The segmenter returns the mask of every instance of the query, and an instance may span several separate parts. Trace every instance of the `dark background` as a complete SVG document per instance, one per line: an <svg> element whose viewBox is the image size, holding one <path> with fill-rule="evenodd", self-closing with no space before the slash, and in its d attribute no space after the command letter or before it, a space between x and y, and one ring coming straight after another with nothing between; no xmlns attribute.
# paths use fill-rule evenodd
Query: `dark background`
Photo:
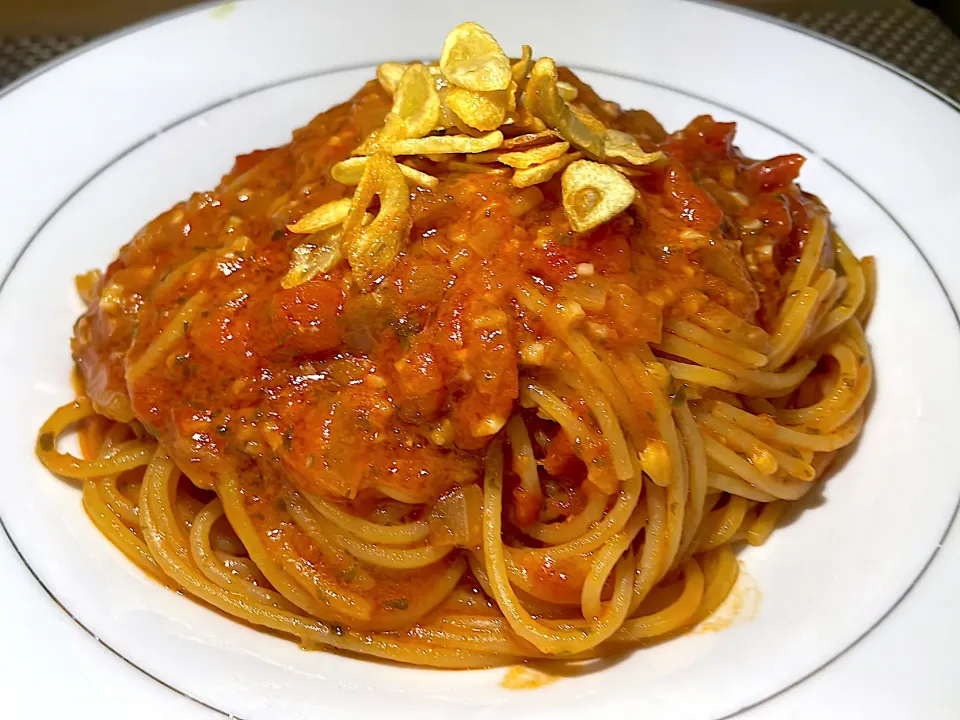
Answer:
<svg viewBox="0 0 960 720"><path fill-rule="evenodd" d="M193 4L192 0L0 0L0 36L31 35L97 35L168 10ZM910 0L735 0L731 3L775 14L793 15L804 12L821 13L831 11L840 13L852 10L863 12L883 12L911 6ZM954 23L954 31L960 12L960 0L922 0L917 3L939 14L945 21ZM415 10L415 4L411 3L411 10Z"/></svg>
<svg viewBox="0 0 960 720"><path fill-rule="evenodd" d="M768 0L732 0L731 3L795 23L865 51L900 68L960 102L960 0ZM0 87L35 67L91 38L169 10L194 4L195 0L0 0ZM410 2L411 13L415 12L415 2Z"/></svg>
<svg viewBox="0 0 960 720"><path fill-rule="evenodd" d="M944 0L938 1L919 2L918 4L936 13L940 18L952 31L955 35L960 36L960 1L956 0Z"/></svg>

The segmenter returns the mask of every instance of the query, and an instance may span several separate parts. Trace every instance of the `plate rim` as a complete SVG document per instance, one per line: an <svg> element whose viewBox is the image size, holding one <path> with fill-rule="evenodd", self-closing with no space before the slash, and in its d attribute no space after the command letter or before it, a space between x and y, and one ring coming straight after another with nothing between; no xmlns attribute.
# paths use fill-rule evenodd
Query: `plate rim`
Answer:
<svg viewBox="0 0 960 720"><path fill-rule="evenodd" d="M236 5L240 0L207 0L198 4L172 10L124 27L88 42L43 64L0 90L0 102L39 77L89 52L100 49L116 40L188 15ZM802 34L847 52L893 73L960 113L960 103L918 78L892 64L844 42L794 23L750 9L728 5L718 0L686 0L687 4L704 6L753 19ZM910 595L938 557L960 514L960 495L937 545L918 573L896 601L873 623L849 644L831 658L788 685L767 696L717 719L729 720L769 702L804 683L846 655L882 624ZM0 528L12 547L17 558L48 597L76 624L99 645L146 677L194 704L225 717L241 717L213 705L161 679L121 653L94 633L52 592L27 561L0 515ZM131 144L99 166L60 200L13 255L0 278L0 293L27 250L47 225L68 202L105 171L154 137L151 133ZM844 170L822 154L816 153L817 157L855 186L892 221L915 249L935 279L952 313L956 326L960 331L960 313L943 280L924 250L902 223L875 195ZM576 64L577 69L588 70L654 85L719 106L772 130L811 154L816 151L792 135L749 113L718 100L676 87L623 73ZM247 90L241 94L198 108L163 125L162 130L172 128L201 114L245 96L252 95L278 85L368 66L369 62L351 66L337 66L276 80ZM243 0L244 4L252 4L255 0Z"/></svg>
<svg viewBox="0 0 960 720"><path fill-rule="evenodd" d="M851 44L783 18L766 14L752 8L732 5L720 0L681 0L690 4L708 7L725 12L741 15L755 20L805 35L845 51L891 72L926 92L960 113L960 102L952 98L930 84L896 65ZM253 0L205 0L199 3L167 11L122 27L86 42L42 64L0 89L0 101L33 80L80 56L126 36L179 17L220 7L231 8L238 2L249 2Z"/></svg>

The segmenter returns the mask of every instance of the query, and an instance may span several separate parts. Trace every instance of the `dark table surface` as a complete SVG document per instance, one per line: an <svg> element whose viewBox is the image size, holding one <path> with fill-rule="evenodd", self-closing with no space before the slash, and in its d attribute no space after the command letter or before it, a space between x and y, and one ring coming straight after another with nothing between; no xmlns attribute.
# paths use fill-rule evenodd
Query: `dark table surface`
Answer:
<svg viewBox="0 0 960 720"><path fill-rule="evenodd" d="M845 8L829 3L792 3L771 16L794 23L861 49L900 68L960 102L960 41L936 15L913 4L902 2ZM0 24L0 88L39 65L87 41L88 37L77 35L2 35L3 28Z"/></svg>

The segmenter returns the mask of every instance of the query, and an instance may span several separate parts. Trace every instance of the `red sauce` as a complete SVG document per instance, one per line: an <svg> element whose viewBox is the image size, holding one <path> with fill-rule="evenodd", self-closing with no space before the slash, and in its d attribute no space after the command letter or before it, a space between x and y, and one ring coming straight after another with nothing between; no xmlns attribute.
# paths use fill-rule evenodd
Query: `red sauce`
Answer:
<svg viewBox="0 0 960 720"><path fill-rule="evenodd" d="M412 189L412 233L395 266L370 289L349 284L343 266L291 290L280 287L294 248L305 239L285 229L310 209L353 192L330 178L330 168L382 122L391 100L376 83L369 83L350 100L318 116L282 147L241 155L215 190L195 194L147 224L108 267L97 298L76 325L72 349L92 399L103 413L120 420L138 419L173 451L179 464L212 473L227 467L237 472L263 530L278 528L274 541L306 542L283 530L291 522L274 501L286 484L349 504L354 512L371 513L393 501L408 503L411 517L451 487L480 480L482 452L491 438L483 423L512 414L518 394L518 348L549 337L541 321L518 308L512 292L519 282L533 282L550 297L587 265L612 288L603 311L588 311L590 326L611 344L658 340L663 316L683 316L705 303L718 303L746 319L767 322L783 291L783 277L799 255L809 223L807 208L817 201L792 184L803 160L795 154L758 163L742 156L733 144L734 125L702 117L669 136L648 113L633 111L616 115L581 83L582 99L615 128L634 133L644 148L667 150L671 161L633 180L640 194L632 207L613 221L586 234L572 233L560 204L559 177L538 187L543 199L524 212L522 192L501 176L443 171L426 159L412 162L442 180L436 190ZM553 436L542 459L545 472L558 477L541 507L541 520L582 507L583 462ZM128 382L128 369L202 290L202 307L161 360ZM530 568L531 583L540 584L542 597L565 596L580 568ZM301 546L311 562L341 573L338 561ZM531 523L537 509L516 493L520 522Z"/></svg>

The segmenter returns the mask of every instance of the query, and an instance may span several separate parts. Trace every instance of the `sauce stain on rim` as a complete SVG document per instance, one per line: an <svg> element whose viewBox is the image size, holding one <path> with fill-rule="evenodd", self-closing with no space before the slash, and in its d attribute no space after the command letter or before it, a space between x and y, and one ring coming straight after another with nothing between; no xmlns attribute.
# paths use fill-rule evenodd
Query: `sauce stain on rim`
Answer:
<svg viewBox="0 0 960 720"><path fill-rule="evenodd" d="M507 669L500 683L501 688L512 690L529 690L538 689L554 683L560 678L527 665L517 665Z"/></svg>

